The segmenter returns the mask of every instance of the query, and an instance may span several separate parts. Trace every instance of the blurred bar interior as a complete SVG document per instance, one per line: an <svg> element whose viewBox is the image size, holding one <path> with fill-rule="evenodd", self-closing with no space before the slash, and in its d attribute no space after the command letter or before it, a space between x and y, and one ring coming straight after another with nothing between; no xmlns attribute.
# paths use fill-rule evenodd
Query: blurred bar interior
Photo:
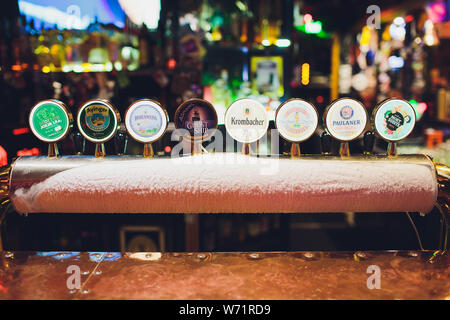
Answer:
<svg viewBox="0 0 450 320"><path fill-rule="evenodd" d="M171 140L175 111L182 102L192 98L202 98L212 103L218 115L218 128L223 134L225 112L233 101L243 98L257 99L264 107L270 120L269 129L274 129L275 112L280 104L291 98L299 97L316 105L320 118L331 101L341 97L352 97L362 102L370 115L377 102L393 97L407 100L414 108L417 122L412 134L397 146L399 154L428 154L436 162L450 166L450 1L384 1L374 9L371 1L253 0L221 1L199 0L57 0L19 0L3 2L0 12L0 165L5 166L21 155L46 155L48 146L33 135L28 125L28 115L35 102L45 99L56 99L65 103L73 115L89 99L108 99L123 116L129 105L139 99L148 98L158 101L166 108L169 119L168 131L152 146L155 156L169 156L176 142ZM12 212L2 224L3 246L6 250L143 251L260 251L327 250L439 249L440 214L420 215L411 212L416 231L405 214L324 213L319 215L273 214L204 214L194 215L172 214L62 214L46 213L24 216ZM95 144L85 140L80 144L80 136L75 125L71 135L57 145L61 154L94 154ZM119 154L142 155L144 145L129 138L126 143L114 138L105 144L106 154ZM323 126L320 122L315 134L301 145L301 153L320 154ZM351 153L360 154L364 152L363 138L350 142ZM387 141L377 139L372 153L386 153ZM291 147L288 141L280 139L280 153L288 155ZM338 155L339 141L333 140L329 152ZM121 125L118 135L127 136Z"/></svg>

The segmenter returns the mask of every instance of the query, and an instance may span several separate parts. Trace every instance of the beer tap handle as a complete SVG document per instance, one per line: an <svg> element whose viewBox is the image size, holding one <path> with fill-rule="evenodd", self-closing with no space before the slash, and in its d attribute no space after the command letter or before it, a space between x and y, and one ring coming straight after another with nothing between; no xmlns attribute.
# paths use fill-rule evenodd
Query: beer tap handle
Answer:
<svg viewBox="0 0 450 320"><path fill-rule="evenodd" d="M373 131L366 131L363 138L364 149L363 147L363 152L366 156L367 155L371 154L374 146L375 139L375 135Z"/></svg>
<svg viewBox="0 0 450 320"><path fill-rule="evenodd" d="M114 139L115 153L118 155L124 155L126 152L128 137L126 133L121 130L119 130L115 136Z"/></svg>
<svg viewBox="0 0 450 320"><path fill-rule="evenodd" d="M75 131L72 136L73 138L75 149L76 154L79 155L83 155L85 151L85 139L82 134L78 131Z"/></svg>
<svg viewBox="0 0 450 320"><path fill-rule="evenodd" d="M325 155L329 155L331 154L332 138L330 134L328 132L324 131L321 136L321 142L322 154Z"/></svg>

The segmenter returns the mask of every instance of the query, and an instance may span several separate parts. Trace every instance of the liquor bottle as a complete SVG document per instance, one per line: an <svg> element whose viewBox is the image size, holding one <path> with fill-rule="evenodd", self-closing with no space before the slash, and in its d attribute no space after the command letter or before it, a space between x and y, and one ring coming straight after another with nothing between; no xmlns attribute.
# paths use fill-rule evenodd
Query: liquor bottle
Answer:
<svg viewBox="0 0 450 320"><path fill-rule="evenodd" d="M149 57L150 53L149 49L148 32L146 25L143 23L140 29L139 34L139 63L140 67L147 67L149 64Z"/></svg>

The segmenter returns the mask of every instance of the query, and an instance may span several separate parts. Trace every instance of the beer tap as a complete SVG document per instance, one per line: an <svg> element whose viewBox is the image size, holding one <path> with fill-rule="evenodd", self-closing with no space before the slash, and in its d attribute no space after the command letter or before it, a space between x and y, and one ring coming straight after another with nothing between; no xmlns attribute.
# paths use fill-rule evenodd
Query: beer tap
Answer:
<svg viewBox="0 0 450 320"><path fill-rule="evenodd" d="M266 109L261 103L255 100L247 98L234 101L225 112L225 127L229 135L235 140L242 143L242 154L247 155L251 155L251 148L250 144L256 142L256 148L258 153L258 142L267 132L269 125Z"/></svg>
<svg viewBox="0 0 450 320"><path fill-rule="evenodd" d="M317 128L318 124L318 112L314 105L302 99L295 98L286 101L279 106L276 112L275 119L275 124L278 131L284 139L291 142L291 150L290 154L291 158L298 158L301 156L300 143L306 140L312 136Z"/></svg>
<svg viewBox="0 0 450 320"><path fill-rule="evenodd" d="M152 143L160 139L166 131L168 124L168 115L163 106L156 101L149 99L141 99L131 104L127 110L125 116L125 126L126 130L131 137L138 142L143 143L143 156L146 158L150 158L154 157L154 151L152 145ZM126 147L126 140L125 142L125 149Z"/></svg>
<svg viewBox="0 0 450 320"><path fill-rule="evenodd" d="M79 155L83 155L85 151L85 139L82 134L78 131L75 131L72 135L73 140L75 148L76 154Z"/></svg>
<svg viewBox="0 0 450 320"><path fill-rule="evenodd" d="M341 142L339 154L344 158L350 157L349 142L355 140L364 132L368 119L367 111L362 103L352 98L341 98L332 102L325 110L323 118L323 122L329 134Z"/></svg>
<svg viewBox="0 0 450 320"><path fill-rule="evenodd" d="M49 143L48 148L48 158L56 158L59 154L57 142L61 141L67 137L72 126L73 119L72 115L64 103L58 100L52 99L48 100L44 100L36 104L32 109L29 116L29 125L34 135L40 140Z"/></svg>
<svg viewBox="0 0 450 320"><path fill-rule="evenodd" d="M372 152L374 145L375 139L375 135L373 131L366 131L363 138L364 149L363 147L363 153L364 155L368 155L372 154Z"/></svg>
<svg viewBox="0 0 450 320"><path fill-rule="evenodd" d="M99 99L100 100L92 100L87 102L78 110L77 121L78 128L83 137L92 142L95 143L95 158L101 158L106 155L104 143L112 139L115 135L118 129L118 125L120 122L120 115L117 109L108 101Z"/></svg>
<svg viewBox="0 0 450 320"><path fill-rule="evenodd" d="M205 150L201 143L210 139L214 134L217 129L218 121L217 114L212 104L206 100L194 98L183 102L177 109L174 116L174 121L175 127L179 132L184 144L190 147L190 151L191 155L197 155L202 154Z"/></svg>
<svg viewBox="0 0 450 320"><path fill-rule="evenodd" d="M127 135L123 130L119 129L117 133L114 138L114 145L115 151L117 155L124 155L126 152L128 140L128 136Z"/></svg>
<svg viewBox="0 0 450 320"><path fill-rule="evenodd" d="M397 142L404 139L413 131L416 121L415 110L406 100L394 98L390 99L387 99L378 104L374 109L372 115L372 126L379 137L388 142L387 155L391 157L397 157Z"/></svg>
<svg viewBox="0 0 450 320"><path fill-rule="evenodd" d="M324 131L322 134L320 139L321 143L322 154L325 155L331 155L332 141L332 137L328 132Z"/></svg>

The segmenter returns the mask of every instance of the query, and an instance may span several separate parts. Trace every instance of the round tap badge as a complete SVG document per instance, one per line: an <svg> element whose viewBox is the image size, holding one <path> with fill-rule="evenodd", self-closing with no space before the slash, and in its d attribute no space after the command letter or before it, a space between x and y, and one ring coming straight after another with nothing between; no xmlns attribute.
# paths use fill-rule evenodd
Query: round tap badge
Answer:
<svg viewBox="0 0 450 320"><path fill-rule="evenodd" d="M166 111L158 102L148 99L142 99L131 104L126 113L125 118L125 124L128 134L137 141L143 143L150 143L156 141L162 137L167 129L168 121L168 116Z"/></svg>
<svg viewBox="0 0 450 320"><path fill-rule="evenodd" d="M412 131L415 125L416 118L414 109L409 103L401 99L387 99L379 104L374 110L372 120L372 124L375 130L380 137L387 141L398 141L407 137Z"/></svg>
<svg viewBox="0 0 450 320"><path fill-rule="evenodd" d="M32 131L37 138L45 142L50 143L60 141L66 137L70 129L73 119L65 104L57 100L44 100L35 105L32 109L29 116L29 124Z"/></svg>
<svg viewBox="0 0 450 320"><path fill-rule="evenodd" d="M176 111L174 117L175 127L178 129L184 129L188 131L183 136L190 140L206 140L213 135L217 127L218 121L217 114L212 104L207 101L200 99L190 99L181 104Z"/></svg>
<svg viewBox="0 0 450 320"><path fill-rule="evenodd" d="M243 143L252 143L262 138L267 132L269 123L266 111L263 105L257 101L250 99L241 99L232 103L228 108L225 114L225 126L227 131L233 139Z"/></svg>
<svg viewBox="0 0 450 320"><path fill-rule="evenodd" d="M279 106L276 113L275 122L276 127L283 138L291 142L301 142L307 140L315 131L318 125L318 114L316 108L311 104L301 99L290 99Z"/></svg>
<svg viewBox="0 0 450 320"><path fill-rule="evenodd" d="M109 102L102 100L92 100L83 105L78 112L77 121L78 128L83 136L88 140L95 143L102 143L111 139L116 132L120 121L120 117L119 113Z"/></svg>
<svg viewBox="0 0 450 320"><path fill-rule="evenodd" d="M356 100L351 98L342 98L337 100L336 100L329 105L325 111L324 116L324 123L328 132L335 138L340 141L350 141L355 139L364 132L367 122L367 112L363 104Z"/></svg>

